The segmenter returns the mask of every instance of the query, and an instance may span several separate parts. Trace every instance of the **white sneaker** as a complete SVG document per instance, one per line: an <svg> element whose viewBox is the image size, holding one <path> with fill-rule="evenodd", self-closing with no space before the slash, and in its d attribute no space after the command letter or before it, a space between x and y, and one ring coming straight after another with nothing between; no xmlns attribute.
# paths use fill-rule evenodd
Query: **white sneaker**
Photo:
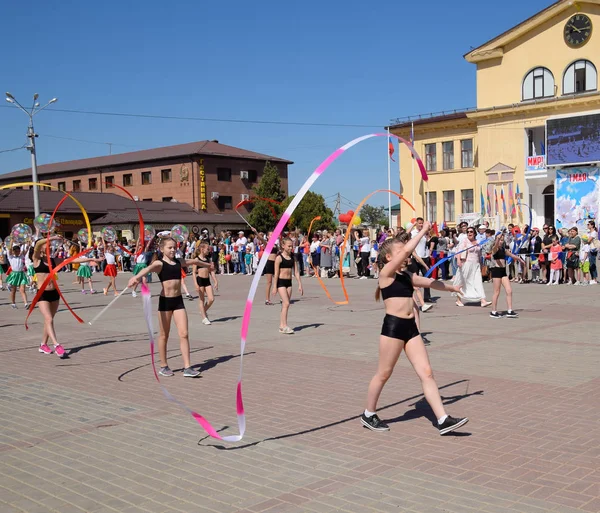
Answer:
<svg viewBox="0 0 600 513"><path fill-rule="evenodd" d="M573 284L576 286L580 286L582 284L578 281L577 281Z"/></svg>
<svg viewBox="0 0 600 513"><path fill-rule="evenodd" d="M425 312L432 308L433 306L434 305L430 304L425 303L421 308L421 311L424 312Z"/></svg>
<svg viewBox="0 0 600 513"><path fill-rule="evenodd" d="M554 284L551 282L549 282L545 285L550 286Z"/></svg>
<svg viewBox="0 0 600 513"><path fill-rule="evenodd" d="M206 325L210 325L212 324L210 320L208 318L204 318L202 321L203 324Z"/></svg>
<svg viewBox="0 0 600 513"><path fill-rule="evenodd" d="M589 285L593 285L597 284L597 281L595 280L591 280L589 283Z"/></svg>
<svg viewBox="0 0 600 513"><path fill-rule="evenodd" d="M132 297L136 298L137 296L137 294L135 290L133 291L132 292Z"/></svg>

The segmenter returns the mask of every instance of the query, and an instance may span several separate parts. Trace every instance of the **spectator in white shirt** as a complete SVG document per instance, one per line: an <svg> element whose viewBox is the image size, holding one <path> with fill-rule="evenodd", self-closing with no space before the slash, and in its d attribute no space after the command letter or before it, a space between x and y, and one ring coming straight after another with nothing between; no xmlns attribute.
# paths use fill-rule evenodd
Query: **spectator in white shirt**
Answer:
<svg viewBox="0 0 600 513"><path fill-rule="evenodd" d="M424 276L428 270L430 262L429 258L428 237L422 237L419 241L415 250L415 254L423 261L424 265L422 265L417 258L416 262L418 270L418 273ZM416 237L423 228L424 219L420 217L416 218L416 223L411 233L411 237ZM430 303L431 299L431 293L429 288L424 288L424 299L425 303Z"/></svg>

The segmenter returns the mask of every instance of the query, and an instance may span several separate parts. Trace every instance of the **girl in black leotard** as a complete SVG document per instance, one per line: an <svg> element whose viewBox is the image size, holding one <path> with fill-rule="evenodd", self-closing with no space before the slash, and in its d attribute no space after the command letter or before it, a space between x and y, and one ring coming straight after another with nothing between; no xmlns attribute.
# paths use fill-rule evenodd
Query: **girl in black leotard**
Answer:
<svg viewBox="0 0 600 513"><path fill-rule="evenodd" d="M492 251L492 259L490 263L490 273L492 278L494 290L492 300L492 310L489 317L496 318L501 318L505 315L509 318L517 318L518 314L512 310L512 288L506 270L506 258L507 256L519 261L523 264L526 264L521 257L510 252L506 247L504 234L500 233L496 237ZM504 287L507 298L508 311L504 314L497 311L497 305L499 297L501 291L501 287Z"/></svg>
<svg viewBox="0 0 600 513"><path fill-rule="evenodd" d="M133 288L138 284L142 278L150 273L156 272L163 288L159 297L159 334L158 341L159 355L161 360L159 374L163 376L169 377L174 375L168 366L167 359L167 344L172 320L174 318L180 340L180 347L184 364L183 377L197 377L200 373L191 367L190 358L190 349L188 333L188 320L181 292L181 263L175 257L177 243L174 239L167 237L160 241L159 247L163 258L154 260L151 264L129 280L128 287ZM203 262L197 259L185 259L186 266L195 265L199 267L207 267L214 270L212 263Z"/></svg>
<svg viewBox="0 0 600 513"><path fill-rule="evenodd" d="M303 290L300 276L296 262L293 255L293 243L291 239L286 237L283 241L281 254L276 257L275 262L275 270L273 278L273 282L272 294L279 293L282 301L282 308L280 316L280 323L279 332L283 334L292 334L295 332L287 325L287 319L292 291L292 274L294 274L299 285L299 292L303 296Z"/></svg>
<svg viewBox="0 0 600 513"><path fill-rule="evenodd" d="M212 276L215 290L218 290L218 281L215 271L205 267L200 267L194 264L192 274L199 296L199 307L202 318L202 323L209 326L211 323L207 316L207 312L214 303L214 298L213 287L211 283L211 276ZM194 257L206 264L210 264L212 260L209 260L210 250L210 246L205 242L201 242L195 252ZM205 297L207 300L205 304Z"/></svg>
<svg viewBox="0 0 600 513"><path fill-rule="evenodd" d="M469 419L456 419L446 414L433 374L425 347L416 324L413 309L413 293L415 287L432 288L442 291L460 292L459 288L449 284L422 277L406 271L407 260L415 249L420 239L428 233L431 224L425 222L421 231L405 244L396 239L386 240L379 249L378 264L380 269L379 284L376 294L376 299L383 296L386 312L380 337L378 370L369 384L366 409L361 417L361 421L364 426L375 431L389 431L388 425L381 421L376 413L377 402L385 384L390 377L403 349L421 381L425 397L437 418L439 434L443 435L465 424Z"/></svg>
<svg viewBox="0 0 600 513"><path fill-rule="evenodd" d="M43 337L39 348L39 352L45 354L50 354L54 351L56 355L62 358L66 356L66 349L58 342L54 327L54 318L58 309L60 297L58 291L56 290L54 280L50 280L49 284L43 292L37 304L40 312L44 318L44 324ZM62 240L61 236L52 236L52 237L41 239L37 241L34 247L32 258L35 274L37 277L39 287L44 282L50 272L47 262L46 252L48 243L55 240ZM103 259L98 259L82 257L73 261L73 263L85 263L90 262L101 263ZM52 342L54 349L51 349L48 345L48 341ZM54 260L51 258L51 264L54 268Z"/></svg>
<svg viewBox="0 0 600 513"><path fill-rule="evenodd" d="M267 280L266 289L266 296L265 305L274 305L271 301L271 291L273 283L273 278L275 271L275 262L278 252L276 245L274 245L269 255L267 262L263 271L263 276L266 276ZM272 232L268 232L267 239L263 238L256 230L257 229L252 228L252 229L261 245L266 246L268 240L272 236Z"/></svg>

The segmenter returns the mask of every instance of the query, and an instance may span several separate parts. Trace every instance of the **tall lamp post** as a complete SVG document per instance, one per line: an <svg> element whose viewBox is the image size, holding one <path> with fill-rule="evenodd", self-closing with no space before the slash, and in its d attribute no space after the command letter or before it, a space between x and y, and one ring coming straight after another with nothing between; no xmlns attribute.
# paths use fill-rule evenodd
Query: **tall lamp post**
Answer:
<svg viewBox="0 0 600 513"><path fill-rule="evenodd" d="M6 92L6 101L16 106L28 116L29 120L27 135L29 142L27 148L31 153L32 177L32 181L37 183L38 182L36 153L35 142L36 135L34 130L33 123L33 117L51 104L56 102L57 98L51 99L47 104L40 108L40 104L37 100L39 96L37 92L33 96L33 100L32 107L28 110L21 105L10 92ZM39 193L38 186L33 186L34 216L36 217L40 214L39 197Z"/></svg>

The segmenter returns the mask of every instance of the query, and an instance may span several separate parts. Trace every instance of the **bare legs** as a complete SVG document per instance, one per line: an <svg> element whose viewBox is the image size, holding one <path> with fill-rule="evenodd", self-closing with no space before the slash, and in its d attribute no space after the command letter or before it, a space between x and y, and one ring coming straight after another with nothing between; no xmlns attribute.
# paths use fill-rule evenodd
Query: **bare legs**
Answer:
<svg viewBox="0 0 600 513"><path fill-rule="evenodd" d="M492 311L497 311L497 305L499 297L501 291L501 287L504 287L506 293L508 310L512 312L512 289L511 284L509 278L507 276L500 278L493 278L493 286L494 288L492 300Z"/></svg>
<svg viewBox="0 0 600 513"><path fill-rule="evenodd" d="M25 285L20 285L19 287L19 291L25 305L29 304L28 303L26 294L25 289ZM16 287L12 286L11 289L10 295L12 304L15 304L16 300Z"/></svg>
<svg viewBox="0 0 600 513"><path fill-rule="evenodd" d="M289 325L287 320L291 297L292 291L292 287L283 288L285 287L281 287L277 289L282 301L282 307L280 315L280 329L284 329Z"/></svg>
<svg viewBox="0 0 600 513"><path fill-rule="evenodd" d="M271 291L272 287L273 275L271 274L266 274L267 281L266 290L266 304L271 304Z"/></svg>
<svg viewBox="0 0 600 513"><path fill-rule="evenodd" d="M59 301L48 302L46 301L39 301L38 304L39 309L44 318L44 326L42 344L47 344L49 339L56 347L58 344L53 321L59 305Z"/></svg>
<svg viewBox="0 0 600 513"><path fill-rule="evenodd" d="M188 319L185 309L171 311L159 311L159 331L158 344L160 363L161 367L167 367L167 345L171 324L172 318L175 322L180 340L180 348L184 364L184 368L190 367L190 349L188 333Z"/></svg>
<svg viewBox="0 0 600 513"><path fill-rule="evenodd" d="M376 412L378 399L385 384L391 376L404 346L404 348L408 359L420 379L425 397L438 420L446 415L436 382L435 382L426 349L420 336L415 337L407 343L381 335L379 347L379 360L377 372L370 382L367 397L367 411Z"/></svg>
<svg viewBox="0 0 600 513"><path fill-rule="evenodd" d="M201 287L198 289L199 295L199 309L203 319L207 318L207 313L210 308L214 303L214 295L213 291L212 286L208 287ZM205 298L208 299L205 304Z"/></svg>
<svg viewBox="0 0 600 513"><path fill-rule="evenodd" d="M116 278L112 276L110 276L109 279L109 283L107 287L104 290L105 295L107 294L111 287L112 286L115 295L118 295L118 292L116 288Z"/></svg>

